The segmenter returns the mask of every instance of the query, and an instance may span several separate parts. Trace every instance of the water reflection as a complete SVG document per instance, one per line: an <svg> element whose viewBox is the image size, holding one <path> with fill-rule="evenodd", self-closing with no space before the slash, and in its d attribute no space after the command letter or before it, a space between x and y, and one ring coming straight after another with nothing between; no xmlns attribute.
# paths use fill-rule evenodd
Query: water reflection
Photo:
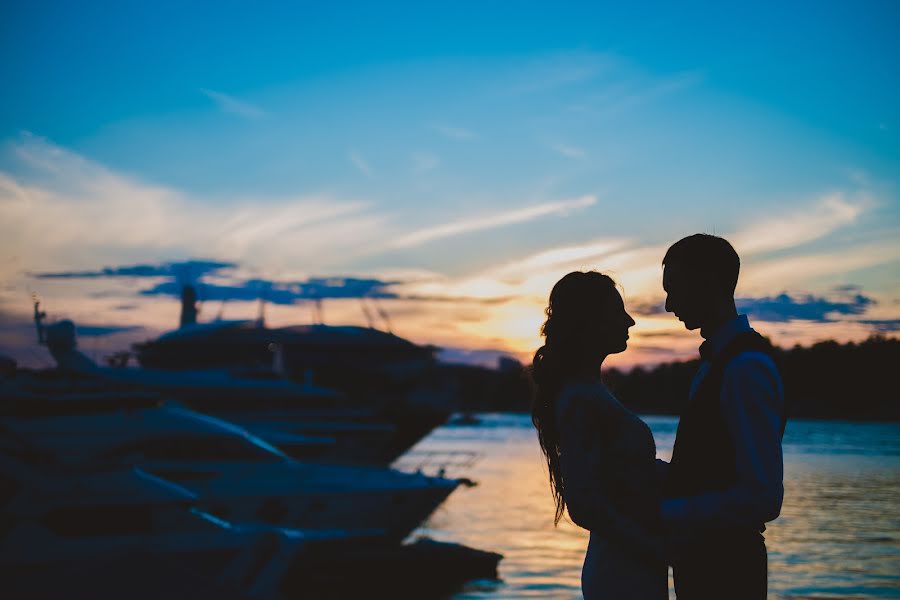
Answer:
<svg viewBox="0 0 900 600"><path fill-rule="evenodd" d="M900 598L900 513L896 499L900 490L900 425L797 421L791 422L785 435L786 496L781 517L766 531L770 570L770 598L790 600L840 598ZM555 530L552 523L553 505L535 436L527 416L487 415L480 426L442 427L421 443L419 448L451 450L479 448L484 454L469 475L481 484L451 497L420 533L504 553L500 568L501 583L474 582L452 599L580 598L580 572L588 534L565 520ZM662 459L670 457L678 420L667 417L648 417Z"/></svg>

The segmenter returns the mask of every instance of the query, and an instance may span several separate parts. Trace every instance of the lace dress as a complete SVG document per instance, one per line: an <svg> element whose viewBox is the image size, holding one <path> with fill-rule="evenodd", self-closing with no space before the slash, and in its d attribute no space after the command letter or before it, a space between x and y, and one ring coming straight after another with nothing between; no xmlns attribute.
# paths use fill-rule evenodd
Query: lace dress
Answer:
<svg viewBox="0 0 900 600"><path fill-rule="evenodd" d="M628 410L598 381L569 383L562 389L557 402L557 417L560 431L561 463L566 503L571 521L591 531L590 540L582 572L582 589L585 600L664 600L668 598L667 580L668 566L660 554L659 487L656 474L654 440L649 427L633 413Z"/></svg>

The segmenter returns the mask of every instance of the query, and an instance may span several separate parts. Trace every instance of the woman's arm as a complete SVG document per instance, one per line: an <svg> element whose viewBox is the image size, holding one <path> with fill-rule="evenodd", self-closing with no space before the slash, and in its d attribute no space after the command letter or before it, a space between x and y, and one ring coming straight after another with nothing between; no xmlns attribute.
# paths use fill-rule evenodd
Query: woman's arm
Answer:
<svg viewBox="0 0 900 600"><path fill-rule="evenodd" d="M604 472L609 466L604 460L600 426L604 420L619 420L622 415L620 409L594 397L575 393L560 398L559 414L560 446L561 452L560 461L564 485L564 496L570 518L577 525L610 538L630 549L636 554L652 560L665 560L661 537L652 533L640 523L620 513L613 505L605 485L608 478Z"/></svg>

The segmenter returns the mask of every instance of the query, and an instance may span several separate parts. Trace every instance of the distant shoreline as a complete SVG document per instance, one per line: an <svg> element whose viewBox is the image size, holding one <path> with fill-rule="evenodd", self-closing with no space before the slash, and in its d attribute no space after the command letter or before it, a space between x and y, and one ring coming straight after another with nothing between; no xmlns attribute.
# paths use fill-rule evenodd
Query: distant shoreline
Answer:
<svg viewBox="0 0 900 600"><path fill-rule="evenodd" d="M900 362L900 339L873 336L863 342L842 344L834 341L821 342L808 347L776 348L775 355L784 383L789 419L860 422L900 422L900 403L885 391L897 388L896 370ZM632 410L641 415L679 415L687 401L691 382L699 366L699 359L659 364L651 368L637 367L624 371L614 368L603 371L602 378L617 397ZM457 365L442 368L459 383L459 398L454 409L460 412L500 412L529 413L532 390L526 367L495 369Z"/></svg>
<svg viewBox="0 0 900 600"><path fill-rule="evenodd" d="M900 425L900 418L886 418L877 417L865 419L853 419L839 416L831 417L799 416L789 416L789 422L797 421L820 422L834 422L832 423L844 422L850 424L876 424L895 423ZM460 414L471 414L477 416L481 414L498 414L530 416L530 411L526 410L509 410L505 411L486 410L482 411L460 411ZM636 412L640 417L670 417L677 418L681 415L675 413L650 412Z"/></svg>

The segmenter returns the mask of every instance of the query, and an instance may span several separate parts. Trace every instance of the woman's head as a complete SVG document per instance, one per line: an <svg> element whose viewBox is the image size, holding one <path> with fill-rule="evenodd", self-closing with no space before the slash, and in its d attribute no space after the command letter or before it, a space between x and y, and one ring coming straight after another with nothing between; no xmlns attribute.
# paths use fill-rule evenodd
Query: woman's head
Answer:
<svg viewBox="0 0 900 600"><path fill-rule="evenodd" d="M546 339L544 347L565 358L571 368L579 371L592 366L599 368L599 364L607 355L622 352L627 348L628 329L636 323L625 310L623 301L612 278L595 271L575 271L566 275L555 284L551 292L548 305L545 311L547 318L541 330Z"/></svg>
<svg viewBox="0 0 900 600"><path fill-rule="evenodd" d="M559 436L555 413L556 399L565 380L570 377L593 373L599 374L601 363L607 355L624 351L627 345L628 329L635 323L625 310L623 302L613 280L606 275L594 271L569 273L556 283L551 292L548 306L545 311L547 318L541 330L546 342L535 354L531 371L535 392L532 408L532 420L538 432L539 441L548 465L551 488L556 504L555 522L559 521L565 509L564 486L559 463Z"/></svg>

